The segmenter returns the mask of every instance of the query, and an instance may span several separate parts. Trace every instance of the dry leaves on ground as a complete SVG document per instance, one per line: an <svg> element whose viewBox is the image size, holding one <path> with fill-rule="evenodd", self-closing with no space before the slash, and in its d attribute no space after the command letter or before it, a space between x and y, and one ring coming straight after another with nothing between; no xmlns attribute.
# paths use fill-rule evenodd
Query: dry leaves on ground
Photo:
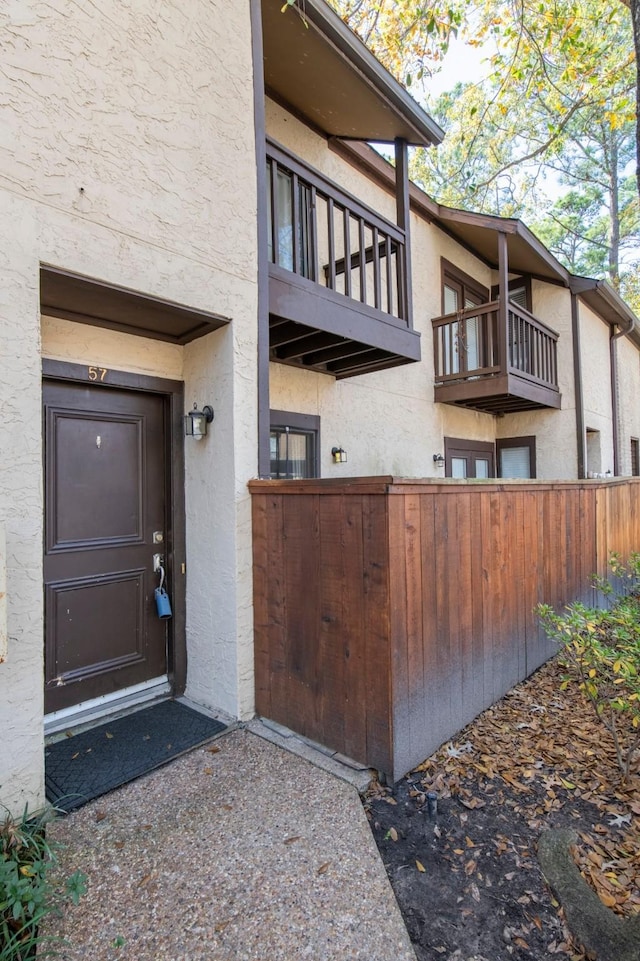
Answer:
<svg viewBox="0 0 640 961"><path fill-rule="evenodd" d="M638 758L627 782L623 784L611 740L576 686L560 691L562 668L555 659L513 690L391 790L378 788L367 803L374 833L421 959L441 958L453 949L488 952L472 924L499 923L489 915L499 901L502 918L493 957L543 958L555 953L577 959L585 957L562 925L562 913L543 883L536 857L537 839L546 827L573 826L580 837L575 856L582 874L605 904L624 918L640 913L640 776ZM417 884L430 877L424 919L418 916L422 896L415 898L405 878L418 860L425 868ZM434 920L434 908L441 893L443 905L455 904L457 910L440 926ZM427 791L438 795L439 818L430 822L427 817Z"/></svg>

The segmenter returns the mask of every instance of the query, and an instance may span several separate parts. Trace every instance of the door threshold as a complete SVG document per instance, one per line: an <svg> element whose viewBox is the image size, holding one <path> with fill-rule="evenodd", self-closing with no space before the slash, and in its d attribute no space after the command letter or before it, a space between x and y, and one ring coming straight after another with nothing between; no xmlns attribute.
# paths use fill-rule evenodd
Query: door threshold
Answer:
<svg viewBox="0 0 640 961"><path fill-rule="evenodd" d="M148 702L168 696L172 692L167 674L110 694L104 695L51 713L44 716L44 736L48 738L72 728L76 731L80 726L89 727L106 717L124 714Z"/></svg>

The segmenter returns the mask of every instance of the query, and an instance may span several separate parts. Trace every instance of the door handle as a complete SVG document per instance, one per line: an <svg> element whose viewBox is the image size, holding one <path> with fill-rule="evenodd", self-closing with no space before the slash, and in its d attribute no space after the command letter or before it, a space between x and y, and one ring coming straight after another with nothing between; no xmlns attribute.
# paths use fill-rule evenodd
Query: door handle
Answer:
<svg viewBox="0 0 640 961"><path fill-rule="evenodd" d="M164 559L163 554L157 553L153 555L153 571L155 572L162 571L164 567Z"/></svg>

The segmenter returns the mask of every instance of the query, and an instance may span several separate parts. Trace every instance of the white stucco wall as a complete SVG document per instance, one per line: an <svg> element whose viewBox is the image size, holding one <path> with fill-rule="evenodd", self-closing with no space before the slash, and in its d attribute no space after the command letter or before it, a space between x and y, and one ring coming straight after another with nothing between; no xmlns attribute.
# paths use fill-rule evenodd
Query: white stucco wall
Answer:
<svg viewBox="0 0 640 961"><path fill-rule="evenodd" d="M248 678L251 644L250 581L221 596L234 576L250 577L246 481L256 474L256 208L250 6L225 0L194 0L186 6L176 0L106 0L98 5L55 0L45 3L16 0L0 9L0 126L0 222L11 227L0 234L0 329L0 523L6 528L8 654L0 669L0 803L17 809L43 800L42 669L42 527L41 332L39 308L39 263L44 263L233 319L230 327L183 349L58 321L43 320L42 333L46 356L95 363L98 352L114 367L186 379L186 400L214 398L220 413L210 440L198 456L209 463L187 490L188 570L209 570L206 612L188 621L189 691L196 676L198 698L240 716L253 709ZM225 524L234 525L236 513L242 521L233 540L223 539L211 568L211 545L219 534L216 525L226 510ZM216 453L227 461L226 475L219 489L210 473ZM188 586L189 611L203 599L195 576ZM219 664L207 654L222 636ZM238 429L246 439L237 447L227 441ZM225 450L216 450L216 434L225 434ZM187 450L187 471L197 453Z"/></svg>
<svg viewBox="0 0 640 961"><path fill-rule="evenodd" d="M585 429L599 432L600 459L599 472L613 472L614 467L613 452L613 431L610 363L610 325L598 317L585 303L579 302L579 312L584 415ZM592 469L589 465L589 438L587 438L587 468ZM593 465L598 471L598 463Z"/></svg>
<svg viewBox="0 0 640 961"><path fill-rule="evenodd" d="M569 290L533 279L531 294L533 315L558 334L557 351L558 380L561 397L561 408L507 414L497 420L496 437L508 438L534 435L536 445L536 478L548 480L573 478L577 476L577 440L573 346L571 323L571 296Z"/></svg>
<svg viewBox="0 0 640 961"><path fill-rule="evenodd" d="M640 352L636 344L627 337L621 337L616 342L618 377L619 447L619 473L624 476L631 476L631 438L640 439Z"/></svg>

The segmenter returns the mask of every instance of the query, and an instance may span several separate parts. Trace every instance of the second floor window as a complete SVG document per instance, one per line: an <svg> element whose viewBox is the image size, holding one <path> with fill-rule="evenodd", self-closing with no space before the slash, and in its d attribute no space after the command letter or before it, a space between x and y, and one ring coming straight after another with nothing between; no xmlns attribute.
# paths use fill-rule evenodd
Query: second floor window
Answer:
<svg viewBox="0 0 640 961"><path fill-rule="evenodd" d="M445 333L445 338L451 338L453 342L444 344L444 356L448 358L446 374L475 370L487 365L490 361L484 356L486 352L481 334L481 323L478 317L466 316L453 324ZM442 306L444 315L465 311L488 302L489 298L488 290L448 262L443 261Z"/></svg>
<svg viewBox="0 0 640 961"><path fill-rule="evenodd" d="M275 189L271 190L269 195L270 201L267 205L269 261L305 277L311 276L311 199L309 187L288 171L278 166L275 178ZM273 174L271 161L267 161L267 174L270 180ZM296 255L294 239L296 233L298 264L295 263Z"/></svg>

